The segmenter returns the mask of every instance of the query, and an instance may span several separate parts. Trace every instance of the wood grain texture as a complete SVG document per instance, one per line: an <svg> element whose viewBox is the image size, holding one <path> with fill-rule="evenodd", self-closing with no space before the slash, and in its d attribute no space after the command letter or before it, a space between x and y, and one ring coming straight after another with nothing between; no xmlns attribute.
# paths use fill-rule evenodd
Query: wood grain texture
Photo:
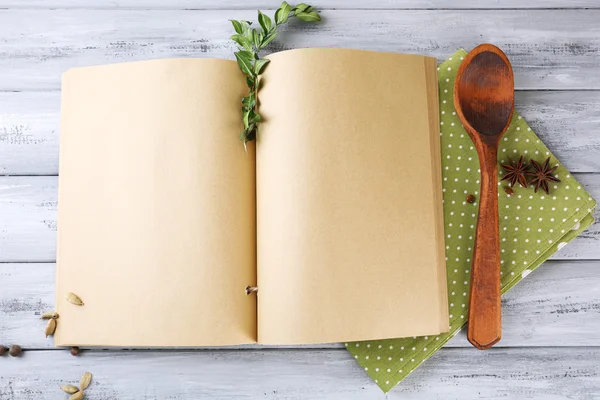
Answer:
<svg viewBox="0 0 600 400"><path fill-rule="evenodd" d="M453 100L457 115L475 145L481 168L481 183L479 208L473 254L469 308L468 340L477 348L481 350L488 349L501 340L500 251L500 241L498 207L498 170L497 161L499 141L508 128L514 111L514 78L512 68L505 54L496 46L489 44L482 44L473 49L466 55L457 72Z"/></svg>
<svg viewBox="0 0 600 400"><path fill-rule="evenodd" d="M379 0L375 2L370 0L322 0L308 4L316 5L320 9L434 9L438 8L455 9L501 9L505 8L526 9L572 8L598 8L597 0L530 0L526 2L518 0ZM242 0L231 0L227 1L217 0L171 0L167 1L155 0L88 0L84 2L80 0L2 0L0 4L0 8L16 8L53 9L57 8L82 9L253 9L274 9L280 4L279 0L257 0L250 2Z"/></svg>
<svg viewBox="0 0 600 400"><path fill-rule="evenodd" d="M600 95L600 91L522 91L516 93L516 108L542 140L571 172L600 172ZM0 92L0 171L0 175L56 175L58 171L59 118L60 108L60 94L57 90L50 92Z"/></svg>
<svg viewBox="0 0 600 400"><path fill-rule="evenodd" d="M151 352L93 351L76 358L61 350L50 351L51 342L43 337L43 324L35 314L52 307L56 226L56 177L0 178L0 260L46 261L50 263L0 264L0 342L45 350L26 352L22 359L0 358L0 400L61 399L60 384L75 383L86 369L96 374L88 398L117 399L264 398L309 399L314 398L381 399L385 397L339 345L320 346L324 351L265 349L214 351L155 351ZM419 52L445 58L461 46L468 49L487 40L504 48L516 67L517 88L545 90L517 92L516 107L546 144L572 172L600 173L600 90L598 67L600 47L600 4L595 0L326 0L315 2L323 11L324 23L317 28L295 24L271 49L275 51L296 47L351 47L389 51ZM69 67L123 61L170 57L231 57L229 18L255 18L255 9L274 8L280 1L201 0L0 0L0 175L56 175L57 169L60 74ZM443 349L388 395L390 399L459 399L492 398L529 399L600 399L599 357L600 333L600 226L598 222L553 258L567 260L547 262L503 298L504 336L500 345L520 347L493 349L484 354L471 349ZM600 197L600 174L576 175L596 197ZM462 332L448 346L468 346Z"/></svg>
<svg viewBox="0 0 600 400"><path fill-rule="evenodd" d="M2 156L0 162L0 175L37 175L58 174L60 92L0 92L0 152Z"/></svg>
<svg viewBox="0 0 600 400"><path fill-rule="evenodd" d="M481 141L477 141L482 148L478 150L481 167L481 184L476 232L474 244L469 305L469 322L467 335L470 342L477 348L481 350L487 350L502 338L500 290L500 242L498 204L497 142L510 122L509 118L505 128L500 130L499 134L495 135L495 143L491 146L483 145Z"/></svg>
<svg viewBox="0 0 600 400"><path fill-rule="evenodd" d="M495 347L584 346L600 346L600 261L575 262L571 261L548 261L503 297L503 340ZM2 286L0 299L0 344L18 343L27 349L54 349L51 339L46 339L43 334L45 323L38 318L42 313L53 309L55 265L51 263L18 263L14 264L0 264L0 279ZM463 331L448 343L448 347L470 347ZM341 344L321 344L301 347L306 348L342 348ZM265 347L253 346L239 346L238 348L260 349ZM4 365L0 358L0 371Z"/></svg>
<svg viewBox="0 0 600 400"><path fill-rule="evenodd" d="M74 358L66 351L45 351L25 352L21 359L1 359L0 363L8 365L2 368L0 386L0 400L33 400L62 398L59 386L66 383L76 384L85 370L93 373L93 381L86 393L86 398L107 400L126 399L337 399L341 400L362 399L400 399L404 400L425 399L549 399L556 400L567 399L590 400L600 398L600 365L597 361L600 356L599 348L539 349L495 349L488 352L479 352L474 349L442 349L386 396L371 381L349 354L344 349L319 351L307 350L217 351L191 352L187 351L111 352L93 351Z"/></svg>
<svg viewBox="0 0 600 400"><path fill-rule="evenodd" d="M56 249L57 177L1 177L0 182L0 261L39 262L54 262Z"/></svg>
<svg viewBox="0 0 600 400"><path fill-rule="evenodd" d="M47 177L43 176L29 177L0 177L0 262L55 262L56 241L57 177ZM552 259L571 259L596 260L600 259L600 230L599 211L596 209L596 223L558 252ZM573 174L595 198L600 198L600 174Z"/></svg>
<svg viewBox="0 0 600 400"><path fill-rule="evenodd" d="M414 52L446 58L460 47L470 49L483 42L495 43L505 51L515 67L515 84L517 89L600 89L600 76L597 72L597 62L600 51L600 10L497 10L493 12L481 10L391 10L384 12L373 10L329 10L322 13L324 22L318 26L294 21L278 38L271 49L278 50L300 47L343 47L402 52ZM255 19L255 12L226 10L13 10L0 10L0 90L7 91L59 89L61 72L71 67L125 61L171 57L232 57L234 46L228 39L232 32L228 19Z"/></svg>

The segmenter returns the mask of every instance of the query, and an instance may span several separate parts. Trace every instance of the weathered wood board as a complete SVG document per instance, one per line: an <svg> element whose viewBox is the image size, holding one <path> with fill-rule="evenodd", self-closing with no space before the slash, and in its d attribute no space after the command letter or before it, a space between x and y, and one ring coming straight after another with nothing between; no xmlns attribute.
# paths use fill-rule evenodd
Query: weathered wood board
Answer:
<svg viewBox="0 0 600 400"><path fill-rule="evenodd" d="M549 261L503 297L503 339L496 347L585 346L593 346L600 342L600 266L600 261L573 262L569 261ZM0 343L18 343L29 349L53 349L52 339L46 339L43 334L45 323L38 318L42 313L53 309L55 268L54 263L19 263L0 265L0 279L3 289L0 293ZM471 347L462 333L452 340L447 347ZM341 344L325 344L321 345L301 346L305 348L340 348ZM263 348L258 346L243 346L238 348Z"/></svg>
<svg viewBox="0 0 600 400"><path fill-rule="evenodd" d="M505 8L526 9L580 8L598 8L598 3L594 0L532 0L525 2L518 0L380 0L376 1L368 0L322 0L308 3L322 9L435 9L439 8L450 9L501 9ZM0 7L18 9L24 8L41 9L55 8L96 9L197 9L201 10L220 9L259 9L263 10L276 8L281 1L263 0L257 0L250 2L242 0L171 0L167 1L155 0L58 0L4 0L0 2ZM297 2L290 2L290 4L297 4Z"/></svg>
<svg viewBox="0 0 600 400"><path fill-rule="evenodd" d="M83 371L90 370L95 377L86 399L224 399L235 398L296 399L386 399L340 344L279 348L244 347L231 349L124 351L88 351L78 358L52 346L51 339L45 339L38 314L53 307L54 288L60 93L60 74L74 66L170 57L232 57L230 18L255 19L257 9L273 9L281 2L268 0L0 0L0 176L0 196L0 344L18 343L27 349L22 358L0 357L0 400L66 399L57 388L63 383L77 383ZM468 48L489 41L505 49L514 65L517 85L516 107L553 152L596 198L600 198L600 5L596 0L324 0L308 2L321 8L324 22L318 27L293 22L273 45L271 52L300 47L345 47L430 54L443 59L460 47ZM390 393L387 399L600 399L600 221L563 249L504 297L504 336L498 347L483 353L469 347L462 333Z"/></svg>
<svg viewBox="0 0 600 400"><path fill-rule="evenodd" d="M597 72L600 49L600 9L578 10L551 9L547 10L389 10L327 10L322 13L324 21L320 26L293 21L290 26L285 26L272 47L274 51L300 47L343 47L385 51L422 53L444 59L461 47L469 49L483 42L492 42L505 50L514 66L516 88L521 89L600 89L600 76ZM228 39L233 31L228 19L255 19L255 12L230 10L89 10L81 9L31 10L0 9L0 90L10 91L59 89L61 73L70 67L169 57L213 57L232 58L234 43Z"/></svg>
<svg viewBox="0 0 600 400"><path fill-rule="evenodd" d="M528 122L544 142L571 172L600 172L600 95L600 91L518 91L516 95L516 108ZM60 97L60 91L40 92L31 92L0 92L0 171L0 175L56 175L58 171L58 160Z"/></svg>
<svg viewBox="0 0 600 400"><path fill-rule="evenodd" d="M81 375L87 370L94 374L93 382L86 392L86 398L109 400L134 399L310 399L365 400L369 399L410 400L421 399L460 400L505 398L510 399L578 400L597 399L600 392L600 352L599 348L496 349L485 352L468 349L442 349L406 379L401 385L385 396L344 349L318 350L257 350L235 351L143 351L135 352L93 351L74 358L67 351L34 351L27 353L20 359L3 359L0 374L3 383L0 387L0 400L34 400L63 398L59 388L62 384L78 384Z"/></svg>
<svg viewBox="0 0 600 400"><path fill-rule="evenodd" d="M10 177L0 177L0 262L55 262L57 218L57 184L58 178L54 176L12 176ZM585 232L555 254L551 259L558 260L600 260L600 221L598 221ZM600 174L572 174L596 198L600 198ZM600 211L596 209L596 217Z"/></svg>

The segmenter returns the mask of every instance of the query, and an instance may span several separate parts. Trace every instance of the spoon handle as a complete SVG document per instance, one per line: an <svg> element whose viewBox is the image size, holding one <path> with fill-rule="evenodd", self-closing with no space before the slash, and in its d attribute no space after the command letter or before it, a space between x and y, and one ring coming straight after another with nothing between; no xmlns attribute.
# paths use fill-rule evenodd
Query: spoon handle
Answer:
<svg viewBox="0 0 600 400"><path fill-rule="evenodd" d="M478 349L483 350L490 348L501 339L500 267L500 255L498 201L497 148L492 146L484 145L481 149L479 156L481 167L481 183L479 209L471 274L471 288L469 308L468 341Z"/></svg>

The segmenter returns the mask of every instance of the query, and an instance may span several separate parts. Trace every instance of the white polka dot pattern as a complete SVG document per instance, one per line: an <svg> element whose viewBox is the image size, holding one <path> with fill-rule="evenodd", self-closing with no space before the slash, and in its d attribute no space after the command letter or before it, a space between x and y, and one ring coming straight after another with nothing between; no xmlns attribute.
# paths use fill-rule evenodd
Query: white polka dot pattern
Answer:
<svg viewBox="0 0 600 400"><path fill-rule="evenodd" d="M478 157L468 134L464 131L453 106L453 88L456 71L466 53L462 48L438 68L440 107L440 134L442 153L443 192L450 331L441 335L349 343L345 346L373 380L386 392L390 390L457 333L467 322L470 285L470 268L477 217L480 176ZM532 188L515 187L512 196L501 189L507 182L499 182L499 210L500 222L502 293L506 292L560 248L588 227L593 221L591 212L597 204L591 197L556 159L532 131L523 119L515 112L511 125L501 141L498 159L500 165L516 160L520 155L541 162L550 156L552 165L559 165L555 175L562 181L551 186L550 195L541 192L535 193ZM475 203L466 202L466 198L470 194L475 196ZM499 168L500 180L503 168Z"/></svg>

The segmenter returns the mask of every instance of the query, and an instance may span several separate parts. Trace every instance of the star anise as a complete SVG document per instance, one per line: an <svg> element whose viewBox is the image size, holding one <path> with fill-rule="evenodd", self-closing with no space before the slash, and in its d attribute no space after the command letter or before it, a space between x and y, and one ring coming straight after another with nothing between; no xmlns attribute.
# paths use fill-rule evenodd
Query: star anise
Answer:
<svg viewBox="0 0 600 400"><path fill-rule="evenodd" d="M503 169L508 173L502 178L502 181L507 180L512 188L517 182L523 187L527 187L527 180L525 175L528 168L528 164L523 162L523 157L522 155L516 163L511 162L510 164L506 165L502 165Z"/></svg>
<svg viewBox="0 0 600 400"><path fill-rule="evenodd" d="M547 194L549 194L549 182L559 182L561 181L552 174L557 168L557 166L551 167L549 165L550 161L550 157L548 157L543 164L538 163L531 159L531 166L532 170L525 173L532 178L529 183L531 184L535 184L535 191L536 193L540 187Z"/></svg>

